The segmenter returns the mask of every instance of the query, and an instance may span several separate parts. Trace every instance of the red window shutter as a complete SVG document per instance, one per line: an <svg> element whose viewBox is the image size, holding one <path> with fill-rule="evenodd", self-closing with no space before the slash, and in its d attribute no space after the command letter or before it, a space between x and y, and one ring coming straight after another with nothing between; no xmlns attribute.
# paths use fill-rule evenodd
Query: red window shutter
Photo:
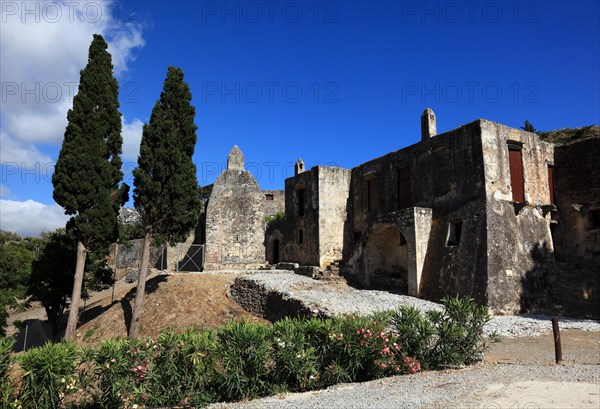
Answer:
<svg viewBox="0 0 600 409"><path fill-rule="evenodd" d="M548 178L549 190L550 204L555 204L554 180L554 166L550 165L548 165Z"/></svg>
<svg viewBox="0 0 600 409"><path fill-rule="evenodd" d="M520 147L517 148L509 147L509 158L510 168L511 184L513 199L514 202L519 202L521 203L525 201L524 194L523 174L522 153Z"/></svg>

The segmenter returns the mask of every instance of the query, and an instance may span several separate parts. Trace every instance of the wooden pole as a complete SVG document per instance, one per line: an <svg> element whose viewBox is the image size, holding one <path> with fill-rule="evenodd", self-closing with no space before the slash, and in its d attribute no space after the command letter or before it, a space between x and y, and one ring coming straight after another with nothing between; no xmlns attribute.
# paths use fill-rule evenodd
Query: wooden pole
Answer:
<svg viewBox="0 0 600 409"><path fill-rule="evenodd" d="M562 361L562 351L561 344L560 331L559 327L558 320L557 318L552 318L552 323L554 339L555 353L555 358L556 364L560 364Z"/></svg>

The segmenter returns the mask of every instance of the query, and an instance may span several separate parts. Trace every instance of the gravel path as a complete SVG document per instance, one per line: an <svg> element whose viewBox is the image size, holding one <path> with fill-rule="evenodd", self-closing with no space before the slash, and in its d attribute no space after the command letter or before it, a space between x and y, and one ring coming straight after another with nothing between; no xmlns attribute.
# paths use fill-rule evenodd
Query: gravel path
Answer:
<svg viewBox="0 0 600 409"><path fill-rule="evenodd" d="M530 409L563 408L600 408L600 367L595 365L551 366L497 365L476 365L465 369L449 371L432 371L410 375L399 376L362 383L336 385L325 390L291 394L289 393L242 403L216 404L209 406L210 409L280 409L345 408L349 409L376 408L386 409L465 408L474 409L481 408L492 409L509 408Z"/></svg>
<svg viewBox="0 0 600 409"><path fill-rule="evenodd" d="M411 305L422 311L443 308L440 304L404 295L393 294L385 291L367 290L359 290L349 286L343 282L333 282L315 280L311 278L291 273L283 273L277 270L277 274L267 273L259 273L241 276L237 280L253 281L264 287L264 292L276 292L292 299L299 300L314 312L326 316L351 313L368 314L377 311L394 309L401 305ZM514 337L535 336L552 330L550 316L540 315L529 315L527 316L497 316L484 328L487 333L495 331L501 336ZM596 321L566 318L560 318L560 329L577 329L587 331L600 331L600 323Z"/></svg>

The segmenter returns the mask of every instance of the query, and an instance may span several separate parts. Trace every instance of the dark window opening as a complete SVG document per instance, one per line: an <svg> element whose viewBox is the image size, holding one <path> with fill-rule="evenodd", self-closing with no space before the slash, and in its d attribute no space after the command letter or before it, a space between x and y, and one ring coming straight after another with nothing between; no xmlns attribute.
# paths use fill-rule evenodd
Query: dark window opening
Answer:
<svg viewBox="0 0 600 409"><path fill-rule="evenodd" d="M554 166L552 165L548 165L548 180L549 190L550 204L554 205L555 203L554 179Z"/></svg>
<svg viewBox="0 0 600 409"><path fill-rule="evenodd" d="M298 189L300 190L296 190L297 206L297 213L300 217L304 216L305 212L305 189Z"/></svg>
<svg viewBox="0 0 600 409"><path fill-rule="evenodd" d="M274 199L274 195L272 194L266 194L265 197L266 201L273 201Z"/></svg>
<svg viewBox="0 0 600 409"><path fill-rule="evenodd" d="M600 227L600 209L593 209L589 211L590 227L592 229L599 229Z"/></svg>
<svg viewBox="0 0 600 409"><path fill-rule="evenodd" d="M303 230L301 229L299 229L297 234L298 244L303 244L304 242Z"/></svg>
<svg viewBox="0 0 600 409"><path fill-rule="evenodd" d="M379 179L377 177L367 180L367 211L374 211L379 209Z"/></svg>
<svg viewBox="0 0 600 409"><path fill-rule="evenodd" d="M524 191L523 165L522 160L522 151L520 145L513 144L509 144L508 148L509 150L509 163L511 183L512 194L514 202L521 203L525 202Z"/></svg>
<svg viewBox="0 0 600 409"><path fill-rule="evenodd" d="M460 244L462 229L462 221L454 221L449 223L448 235L447 242L447 246L459 246Z"/></svg>
<svg viewBox="0 0 600 409"><path fill-rule="evenodd" d="M275 264L279 263L279 240L277 239L276 238L273 242L273 264Z"/></svg>
<svg viewBox="0 0 600 409"><path fill-rule="evenodd" d="M397 190L398 200L398 208L399 210L411 207L412 206L411 189L411 180L410 167L405 167L398 170L398 186Z"/></svg>

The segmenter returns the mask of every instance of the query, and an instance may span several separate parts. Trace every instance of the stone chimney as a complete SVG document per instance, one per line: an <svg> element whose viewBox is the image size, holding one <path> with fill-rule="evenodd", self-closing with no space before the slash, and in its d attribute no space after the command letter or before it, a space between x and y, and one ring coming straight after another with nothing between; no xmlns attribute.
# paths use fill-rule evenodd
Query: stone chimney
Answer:
<svg viewBox="0 0 600 409"><path fill-rule="evenodd" d="M244 171L244 156L240 149L235 144L228 156L227 169L230 170L235 170Z"/></svg>
<svg viewBox="0 0 600 409"><path fill-rule="evenodd" d="M305 168L305 167L304 163L301 158L299 158L296 163L294 169L294 174L295 176L299 174L300 173L304 172Z"/></svg>
<svg viewBox="0 0 600 409"><path fill-rule="evenodd" d="M428 108L423 111L421 118L421 123L422 141L428 140L430 138L436 135L436 118L435 114L432 109Z"/></svg>

